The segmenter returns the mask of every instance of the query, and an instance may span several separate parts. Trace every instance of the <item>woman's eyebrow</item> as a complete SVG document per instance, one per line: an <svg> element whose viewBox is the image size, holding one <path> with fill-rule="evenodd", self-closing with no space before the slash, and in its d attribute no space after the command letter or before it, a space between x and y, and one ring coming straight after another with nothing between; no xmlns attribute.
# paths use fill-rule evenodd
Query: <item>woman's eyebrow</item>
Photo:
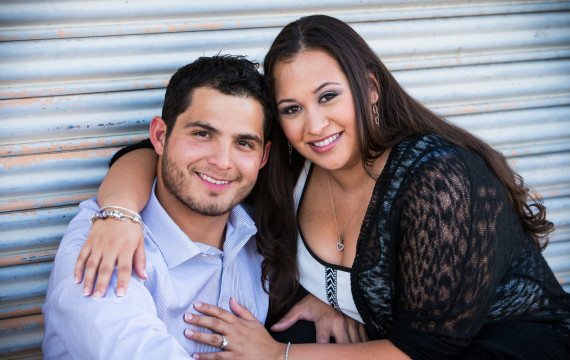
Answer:
<svg viewBox="0 0 570 360"><path fill-rule="evenodd" d="M315 94L319 91L326 86L331 85L341 85L340 83L332 82L326 82L318 86L314 91L313 89L313 94Z"/></svg>
<svg viewBox="0 0 570 360"><path fill-rule="evenodd" d="M313 89L313 94L315 94L323 88L329 85L341 85L340 83L332 82L326 82L318 86L314 91ZM295 102L295 100L286 98L287 99L282 99L277 102L277 105L287 102Z"/></svg>

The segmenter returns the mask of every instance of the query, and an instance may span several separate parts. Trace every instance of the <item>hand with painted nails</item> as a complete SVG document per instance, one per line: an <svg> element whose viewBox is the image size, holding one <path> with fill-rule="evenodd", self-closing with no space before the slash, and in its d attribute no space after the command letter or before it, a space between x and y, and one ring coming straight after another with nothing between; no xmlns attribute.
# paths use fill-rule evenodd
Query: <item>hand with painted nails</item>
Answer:
<svg viewBox="0 0 570 360"><path fill-rule="evenodd" d="M316 331L316 338L318 343L329 343L330 337L334 337L336 343L356 343L369 340L368 339L364 325L355 320L350 317L343 314L329 305L323 302L311 294L309 294L291 308L286 315L271 327L271 330L279 332L288 329L298 321L303 320L311 321L315 323Z"/></svg>
<svg viewBox="0 0 570 360"><path fill-rule="evenodd" d="M117 285L116 292L117 296L123 296L127 289L134 261L136 274L143 279L147 278L144 268L145 260L143 229L139 224L128 221L124 222L111 219L95 221L84 245L78 256L74 273L74 281L79 284L83 280L83 295L88 296L92 294L95 299L104 296L113 273L117 264ZM96 281L96 287L93 289Z"/></svg>
<svg viewBox="0 0 570 360"><path fill-rule="evenodd" d="M217 359L279 359L284 357L287 345L277 342L273 339L259 320L235 300L231 298L230 307L233 313L212 305L198 303L194 304L195 309L205 315L186 314L184 320L190 324L211 330L213 334L188 330L184 333L188 339L220 348L222 351L211 353L199 353L193 354L193 358L206 360Z"/></svg>

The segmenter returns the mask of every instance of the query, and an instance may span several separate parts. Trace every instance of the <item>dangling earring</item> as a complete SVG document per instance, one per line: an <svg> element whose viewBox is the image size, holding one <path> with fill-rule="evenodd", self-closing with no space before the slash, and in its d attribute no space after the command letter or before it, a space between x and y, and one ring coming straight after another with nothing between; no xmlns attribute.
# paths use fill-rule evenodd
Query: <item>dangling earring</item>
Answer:
<svg viewBox="0 0 570 360"><path fill-rule="evenodd" d="M374 120L377 126L379 126L379 113L378 108L376 104L373 104L372 108Z"/></svg>
<svg viewBox="0 0 570 360"><path fill-rule="evenodd" d="M290 143L288 141L288 147L289 161L289 165L291 165L292 151L292 147Z"/></svg>

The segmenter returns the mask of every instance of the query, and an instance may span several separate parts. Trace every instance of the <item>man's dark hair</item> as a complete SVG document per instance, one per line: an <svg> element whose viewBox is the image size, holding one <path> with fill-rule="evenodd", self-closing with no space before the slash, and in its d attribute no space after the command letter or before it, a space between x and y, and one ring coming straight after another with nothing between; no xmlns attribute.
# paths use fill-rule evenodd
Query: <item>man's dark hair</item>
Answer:
<svg viewBox="0 0 570 360"><path fill-rule="evenodd" d="M222 55L208 57L200 57L193 62L178 69L171 78L166 91L162 112L162 117L167 126L166 138L168 139L178 116L187 110L191 104L193 91L200 87L208 87L216 90L226 95L236 96L255 99L261 103L264 115L263 129L264 143L268 140L273 117L269 95L269 89L266 79L258 70L259 64L249 61L242 56Z"/></svg>

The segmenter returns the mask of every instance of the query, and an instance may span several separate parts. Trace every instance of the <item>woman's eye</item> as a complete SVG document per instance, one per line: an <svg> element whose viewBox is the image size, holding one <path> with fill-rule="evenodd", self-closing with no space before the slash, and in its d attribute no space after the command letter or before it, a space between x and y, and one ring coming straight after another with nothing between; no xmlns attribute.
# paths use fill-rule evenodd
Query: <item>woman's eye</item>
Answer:
<svg viewBox="0 0 570 360"><path fill-rule="evenodd" d="M328 92L324 94L320 97L320 102L327 102L331 100L335 97L337 96L337 94L333 92Z"/></svg>
<svg viewBox="0 0 570 360"><path fill-rule="evenodd" d="M283 109L282 112L284 114L294 114L300 111L300 107L296 105L292 105L294 106L290 106Z"/></svg>

